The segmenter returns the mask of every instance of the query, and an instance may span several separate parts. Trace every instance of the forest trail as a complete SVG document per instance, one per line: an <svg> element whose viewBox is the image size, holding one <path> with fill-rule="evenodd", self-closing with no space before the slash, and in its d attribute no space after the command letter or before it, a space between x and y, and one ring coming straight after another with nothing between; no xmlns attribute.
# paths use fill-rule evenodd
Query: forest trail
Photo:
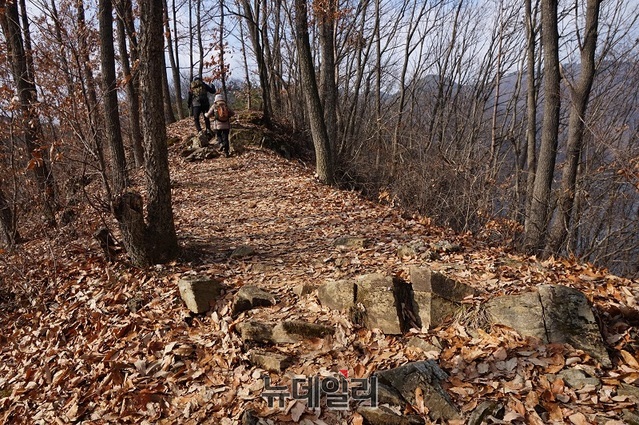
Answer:
<svg viewBox="0 0 639 425"><path fill-rule="evenodd" d="M252 347L242 342L234 327L247 319L279 323L285 320L303 320L335 327L335 336L261 348L292 356L297 360L278 377L285 382L294 374L309 376L324 375L345 369L362 376L424 358L433 358L451 375L446 388L464 414L473 410L482 399L505 399L506 412L523 417L533 412L543 394L548 397L557 386L544 377L567 359L592 371L592 359L567 347L530 346L528 341L501 327L479 335L458 320L431 331L414 329L406 336L388 336L352 325L347 315L321 307L314 293L298 296L293 289L302 284L315 288L326 282L375 272L406 278L410 265L428 266L482 291L476 301L546 283L571 285L585 292L601 312L613 312L630 303L638 284L571 261L542 263L431 225L427 218L409 215L391 205L372 202L352 192L321 185L313 176L313 167L258 148L250 148L238 155L187 163L173 147L170 154L174 217L183 256L175 262L142 270L128 267L125 261L105 264L88 230L76 229L76 239L55 241L42 245L26 244L21 263L0 263L14 289L1 288L0 421L7 423L82 423L237 424L244 411L251 410L267 424L361 424L362 417L352 411L305 411L300 402L290 403L286 409L268 408L263 398L262 370L251 365L246 352ZM585 389L568 404L553 399L540 402L556 417L579 425L599 412L618 419L622 409L634 407L634 401L613 399L613 392L595 397L600 388ZM207 314L190 314L179 296L177 280L188 274L205 275L222 282L227 291ZM255 285L277 296L277 305L255 309L232 319L230 309L234 294L244 285ZM606 385L611 388L628 376L639 377L639 367L619 351ZM621 348L635 347L628 327L617 320L605 333ZM355 249L336 248L332 242L343 235L368 238L370 245ZM439 353L425 353L407 344L414 335L443 346ZM407 258L398 255L399 248L416 242L430 249ZM231 254L241 245L255 249L254 255L235 259ZM168 132L184 137L192 122L184 120ZM439 249L447 244L460 246L458 250ZM53 251L55 259L43 258ZM522 362L531 355L533 363Z"/></svg>

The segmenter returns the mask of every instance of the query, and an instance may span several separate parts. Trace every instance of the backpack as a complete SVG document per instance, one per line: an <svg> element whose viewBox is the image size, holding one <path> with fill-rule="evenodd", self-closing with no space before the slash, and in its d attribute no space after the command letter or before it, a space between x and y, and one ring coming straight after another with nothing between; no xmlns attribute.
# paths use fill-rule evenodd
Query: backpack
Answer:
<svg viewBox="0 0 639 425"><path fill-rule="evenodd" d="M229 110L225 102L217 102L215 106L215 118L216 120L221 122L225 122L229 120Z"/></svg>
<svg viewBox="0 0 639 425"><path fill-rule="evenodd" d="M201 80L195 80L191 82L191 84L190 88L194 97L198 97L201 96L201 95L204 90L204 88L201 82Z"/></svg>

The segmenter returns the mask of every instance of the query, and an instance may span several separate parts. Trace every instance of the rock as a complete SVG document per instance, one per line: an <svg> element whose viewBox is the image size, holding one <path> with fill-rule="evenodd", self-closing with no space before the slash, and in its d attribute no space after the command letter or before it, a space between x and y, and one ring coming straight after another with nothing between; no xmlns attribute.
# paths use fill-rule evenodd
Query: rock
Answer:
<svg viewBox="0 0 639 425"><path fill-rule="evenodd" d="M273 295L263 290L256 286L251 285L247 285L240 288L235 297L232 308L232 316L234 317L245 311L259 307L266 307L275 305L277 301Z"/></svg>
<svg viewBox="0 0 639 425"><path fill-rule="evenodd" d="M240 334L244 342L250 341L266 343L282 344L298 342L310 338L322 338L335 332L333 328L328 326L300 321L286 321L276 324L253 321L239 323L236 327Z"/></svg>
<svg viewBox="0 0 639 425"><path fill-rule="evenodd" d="M351 280L340 280L338 281L329 281L322 285L318 289L318 298L322 306L337 310L346 311L350 309L354 305L355 299L355 281Z"/></svg>
<svg viewBox="0 0 639 425"><path fill-rule="evenodd" d="M238 247L231 253L230 258L234 259L248 257L257 254L257 252L254 248L247 245L242 245Z"/></svg>
<svg viewBox="0 0 639 425"><path fill-rule="evenodd" d="M412 337L407 343L407 347L412 347L420 349L425 352L432 352L441 353L441 348L421 338L417 337Z"/></svg>
<svg viewBox="0 0 639 425"><path fill-rule="evenodd" d="M209 310L212 302L215 302L222 292L223 287L220 281L214 280L205 276L192 275L182 277L178 282L179 292L188 309L194 313L203 313Z"/></svg>
<svg viewBox="0 0 639 425"><path fill-rule="evenodd" d="M192 162L205 160L206 159L211 159L219 157L220 153L211 147L193 147L185 149L182 153L182 156L184 156L186 161Z"/></svg>
<svg viewBox="0 0 639 425"><path fill-rule="evenodd" d="M621 383L617 390L617 395L622 396L626 396L630 398L634 399L635 403L639 405L639 387L633 385L622 383Z"/></svg>
<svg viewBox="0 0 639 425"><path fill-rule="evenodd" d="M429 413L429 417L433 420L446 420L461 419L460 413L452 402L449 396L441 386L441 382L447 378L446 373L440 369L436 362L430 360L409 363L400 367L376 373L380 383L391 386L397 390L407 402L416 407L416 389L418 388L422 391L425 408L427 406Z"/></svg>
<svg viewBox="0 0 639 425"><path fill-rule="evenodd" d="M548 336L548 343L569 343L575 348L583 350L599 361L606 368L613 367L590 304L583 293L575 289L559 285L543 285L538 288L544 312L544 321Z"/></svg>
<svg viewBox="0 0 639 425"><path fill-rule="evenodd" d="M589 303L584 294L577 290L559 285L540 285L535 292L524 293L519 295L509 295L496 298L487 303L486 308L493 323L509 326L525 336L535 337L546 343L567 343L586 352L599 361L603 367L611 367L612 365Z"/></svg>
<svg viewBox="0 0 639 425"><path fill-rule="evenodd" d="M370 244L368 238L347 236L343 236L338 238L333 242L333 246L338 247L355 249L368 247Z"/></svg>
<svg viewBox="0 0 639 425"><path fill-rule="evenodd" d="M585 372L579 369L572 368L568 369L565 369L559 372L558 374L564 381L568 386L578 391L583 388L587 385L591 385L597 387L601 387L601 381L598 379L593 377L589 377Z"/></svg>
<svg viewBox="0 0 639 425"><path fill-rule="evenodd" d="M299 297L301 297L312 293L315 289L313 285L308 284L304 283L296 286L293 289L293 293Z"/></svg>
<svg viewBox="0 0 639 425"><path fill-rule="evenodd" d="M256 321L248 321L237 324L236 328L240 334L243 341L245 342L250 341L266 343L272 342L273 324L268 324Z"/></svg>
<svg viewBox="0 0 639 425"><path fill-rule="evenodd" d="M249 352L249 359L254 365L266 370L277 373L289 367L294 361L292 357L277 353L266 352L262 351L253 350Z"/></svg>
<svg viewBox="0 0 639 425"><path fill-rule="evenodd" d="M417 247L412 245L402 245L404 246L400 246L397 250L397 256L400 258L413 257L417 256L419 251Z"/></svg>
<svg viewBox="0 0 639 425"><path fill-rule="evenodd" d="M402 324L399 319L398 310L395 298L393 278L379 274L369 274L357 277L357 291L356 302L362 305L364 310L361 312L361 316L357 319L362 321L363 325L370 329L378 328L385 334L398 335L402 333Z"/></svg>
<svg viewBox="0 0 639 425"><path fill-rule="evenodd" d="M442 325L446 318L453 316L461 309L461 301L466 297L475 295L476 291L471 287L451 279L440 273L432 271L429 269L412 266L409 270L413 293L413 302L414 314L419 320L418 326L428 328Z"/></svg>
<svg viewBox="0 0 639 425"><path fill-rule="evenodd" d="M431 244L432 249L437 252L452 253L461 251L461 245L457 243L452 243L446 240L444 240Z"/></svg>
<svg viewBox="0 0 639 425"><path fill-rule="evenodd" d="M513 328L523 335L538 338L547 343L546 331L544 321L543 307L537 291L534 292L528 292L516 295L507 295L494 298L486 303L486 309L490 318L493 323L501 324Z"/></svg>
<svg viewBox="0 0 639 425"><path fill-rule="evenodd" d="M356 411L365 419L365 423L371 425L420 425L425 423L423 419L416 415L401 415L383 406L379 407L360 406Z"/></svg>
<svg viewBox="0 0 639 425"><path fill-rule="evenodd" d="M285 334L287 335L295 341L311 338L322 338L329 335L333 335L335 331L332 327L320 324L298 321L284 321L284 322L277 324L274 329L274 335Z"/></svg>
<svg viewBox="0 0 639 425"><path fill-rule="evenodd" d="M258 425L259 423L259 418L255 413L253 410L247 410L242 413L241 418L241 425Z"/></svg>
<svg viewBox="0 0 639 425"><path fill-rule="evenodd" d="M391 386L378 382L377 392L377 396L378 404L387 404L403 408L407 402L403 398L397 390Z"/></svg>
<svg viewBox="0 0 639 425"><path fill-rule="evenodd" d="M127 301L127 307L131 313L137 313L137 311L141 309L146 303L144 299L140 297L136 296L131 298Z"/></svg>
<svg viewBox="0 0 639 425"><path fill-rule="evenodd" d="M486 420L489 416L498 417L499 411L503 409L503 405L492 400L488 400L480 403L473 411L467 420L465 425L480 425L484 424Z"/></svg>
<svg viewBox="0 0 639 425"><path fill-rule="evenodd" d="M622 414L623 419L627 425L639 425L639 414L633 411L631 411L627 409L623 409Z"/></svg>

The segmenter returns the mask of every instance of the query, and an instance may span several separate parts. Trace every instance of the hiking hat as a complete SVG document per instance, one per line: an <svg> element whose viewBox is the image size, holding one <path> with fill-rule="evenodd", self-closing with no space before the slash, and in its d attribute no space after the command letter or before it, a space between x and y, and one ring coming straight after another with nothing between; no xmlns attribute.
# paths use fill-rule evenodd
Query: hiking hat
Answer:
<svg viewBox="0 0 639 425"><path fill-rule="evenodd" d="M214 101L216 102L220 101L224 101L224 98L222 94L216 94L215 97Z"/></svg>

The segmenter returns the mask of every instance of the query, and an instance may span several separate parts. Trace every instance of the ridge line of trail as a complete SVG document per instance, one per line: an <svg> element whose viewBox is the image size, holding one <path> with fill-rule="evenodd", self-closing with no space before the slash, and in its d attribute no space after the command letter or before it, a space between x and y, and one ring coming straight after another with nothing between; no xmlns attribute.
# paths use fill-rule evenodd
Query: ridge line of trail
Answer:
<svg viewBox="0 0 639 425"><path fill-rule="evenodd" d="M425 237L430 229L415 222L407 223L395 208L367 201L354 192L341 190L321 184L314 179L311 169L261 150L249 150L241 155L192 163L173 159L171 167L174 212L178 236L183 246L197 245L202 252L202 262L226 266L227 274L239 274L238 268L249 270L258 263L278 269L280 278L287 280L289 285L300 279L300 274L312 273L313 280L305 282L318 285L327 279L350 277L358 273L397 272L397 267L405 266L396 254L398 244L420 237ZM366 237L371 243L370 248L344 252L333 247L333 241L340 236ZM240 262L229 258L231 252L240 245L247 245L257 250L257 254ZM241 283L249 283L254 276L245 273Z"/></svg>

